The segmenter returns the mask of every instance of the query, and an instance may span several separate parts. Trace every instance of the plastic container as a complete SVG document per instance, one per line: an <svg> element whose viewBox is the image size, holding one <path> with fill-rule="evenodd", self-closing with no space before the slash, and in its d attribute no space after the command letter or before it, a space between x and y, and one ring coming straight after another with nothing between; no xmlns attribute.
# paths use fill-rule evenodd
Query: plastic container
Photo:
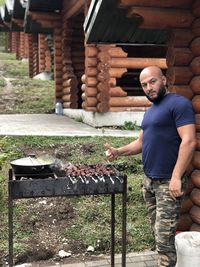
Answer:
<svg viewBox="0 0 200 267"><path fill-rule="evenodd" d="M55 114L58 115L63 115L63 110L62 103L60 102L56 102L55 109Z"/></svg>
<svg viewBox="0 0 200 267"><path fill-rule="evenodd" d="M175 245L177 253L177 262L176 267L190 267L188 266L195 267L199 267L200 265L200 232L192 231L188 231L190 232L182 232L175 236Z"/></svg>

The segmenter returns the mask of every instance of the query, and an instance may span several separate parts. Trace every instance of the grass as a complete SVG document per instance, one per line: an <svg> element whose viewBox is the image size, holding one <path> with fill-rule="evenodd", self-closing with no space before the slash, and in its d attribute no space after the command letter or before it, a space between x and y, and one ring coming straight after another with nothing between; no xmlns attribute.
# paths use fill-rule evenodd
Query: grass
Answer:
<svg viewBox="0 0 200 267"><path fill-rule="evenodd" d="M28 69L28 61L17 61L14 54L0 52L0 68L1 72L0 83L0 94L2 95L1 102L3 104L2 111L0 107L0 113L14 114L25 113L29 114L32 113L54 113L54 108L55 104L54 101L55 93L54 88L55 86L54 81L47 81L37 80L29 78ZM6 83L6 79L10 79L7 85ZM9 99L9 104L7 103Z"/></svg>
<svg viewBox="0 0 200 267"><path fill-rule="evenodd" d="M16 55L12 53L0 52L0 60L7 60L5 61L9 60L16 61Z"/></svg>

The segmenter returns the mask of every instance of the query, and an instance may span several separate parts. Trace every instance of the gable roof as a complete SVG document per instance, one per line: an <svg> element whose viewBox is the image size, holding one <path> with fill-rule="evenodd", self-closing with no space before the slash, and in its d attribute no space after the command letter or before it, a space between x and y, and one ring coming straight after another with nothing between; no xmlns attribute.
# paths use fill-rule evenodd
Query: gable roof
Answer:
<svg viewBox="0 0 200 267"><path fill-rule="evenodd" d="M141 18L128 18L126 12L127 12L125 8L121 8L117 6L117 1L113 0L102 0L100 1L96 0L92 0L88 13L85 19L84 25L84 29L87 43L99 43L134 44L140 43L141 44L165 44L167 40L167 30L153 29L143 29L139 28Z"/></svg>

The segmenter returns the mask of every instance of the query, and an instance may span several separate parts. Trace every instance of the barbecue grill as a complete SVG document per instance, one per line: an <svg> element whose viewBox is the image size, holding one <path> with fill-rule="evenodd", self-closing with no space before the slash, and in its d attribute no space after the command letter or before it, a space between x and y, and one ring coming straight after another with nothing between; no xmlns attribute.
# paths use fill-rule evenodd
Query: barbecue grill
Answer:
<svg viewBox="0 0 200 267"><path fill-rule="evenodd" d="M111 196L111 267L115 267L114 253L115 255L115 194L122 194L122 267L126 267L126 210L127 188L127 177L122 173L112 167L101 164L92 165L80 164L73 165L71 164L66 166L60 171L53 170L49 173L28 174L30 173L16 173L13 168L9 170L8 190L9 194L8 203L9 238L9 266L13 267L13 201L17 199L26 198L70 196L93 195L97 195L102 194Z"/></svg>

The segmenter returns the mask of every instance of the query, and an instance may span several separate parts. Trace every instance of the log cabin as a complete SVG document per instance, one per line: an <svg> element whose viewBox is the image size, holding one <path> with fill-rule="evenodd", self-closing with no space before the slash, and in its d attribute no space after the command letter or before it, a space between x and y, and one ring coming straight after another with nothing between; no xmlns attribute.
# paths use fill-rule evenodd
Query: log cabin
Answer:
<svg viewBox="0 0 200 267"><path fill-rule="evenodd" d="M136 118L137 113L142 114L150 105L143 94L139 84L138 76L141 69L149 65L158 65L166 75L170 91L183 95L191 100L196 113L197 146L192 163L188 171L190 177L187 194L183 203L178 230L184 231L189 230L200 231L200 114L200 4L199 0L167 0L163 1L153 0L105 0L99 1L95 0L89 1L84 0L56 1L34 0L24 1L26 5L25 11L22 17L15 16L16 5L22 2L14 0L14 13L5 5L4 13L1 17L0 24L1 29L10 29L8 36L13 39L11 51L21 54L17 51L23 42L17 40L16 33L20 28L20 33L28 36L29 73L31 77L45 70L54 72L55 88L55 100L62 101L65 115L69 115L74 111L81 110L86 118L88 113L94 118L103 118L104 123L109 116L120 117L124 114L128 118ZM44 55L48 48L53 51L53 59L48 58L49 52ZM47 45L47 36L52 36L52 46ZM14 27L18 25L18 30Z"/></svg>

